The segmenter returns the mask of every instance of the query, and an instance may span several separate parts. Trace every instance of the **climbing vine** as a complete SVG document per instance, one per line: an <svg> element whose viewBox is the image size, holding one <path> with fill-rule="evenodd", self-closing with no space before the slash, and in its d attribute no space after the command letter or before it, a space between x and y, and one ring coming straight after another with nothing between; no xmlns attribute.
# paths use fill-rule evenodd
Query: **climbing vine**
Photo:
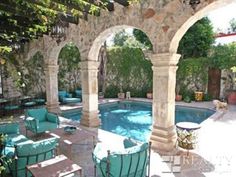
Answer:
<svg viewBox="0 0 236 177"><path fill-rule="evenodd" d="M58 64L59 62L59 69L58 78L59 90L62 90L73 91L78 88L81 88L80 77L80 64L79 66L80 58L80 54L79 50L74 43L69 43L63 47L59 55Z"/></svg>
<svg viewBox="0 0 236 177"><path fill-rule="evenodd" d="M118 92L122 92L131 91L131 95L134 96L144 97L147 91L152 88L152 75L151 62L145 58L143 54L141 49L137 48L123 47L113 47L108 49L107 73L106 82L107 90L106 91L105 96L110 97L115 97Z"/></svg>
<svg viewBox="0 0 236 177"><path fill-rule="evenodd" d="M188 94L191 94L190 91L196 91L196 90L200 91L204 91L206 90L206 86L208 79L208 67L207 62L208 64L208 58L190 58L186 59L181 59L178 64L178 67L176 79L176 88L179 88L178 92L179 92L185 96L186 94L189 96Z"/></svg>

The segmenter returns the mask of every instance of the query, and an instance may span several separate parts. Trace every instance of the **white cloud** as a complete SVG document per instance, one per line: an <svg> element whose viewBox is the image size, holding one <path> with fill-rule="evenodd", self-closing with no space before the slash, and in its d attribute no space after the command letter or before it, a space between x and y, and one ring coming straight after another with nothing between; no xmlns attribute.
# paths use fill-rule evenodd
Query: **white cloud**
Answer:
<svg viewBox="0 0 236 177"><path fill-rule="evenodd" d="M209 19L211 20L214 27L214 31L218 30L217 29L217 28L221 29L225 32L227 32L227 30L229 27L229 21L233 18L235 18L236 20L236 12L235 14L236 8L236 2L234 3L232 3L221 8L217 9L213 11L208 14Z"/></svg>

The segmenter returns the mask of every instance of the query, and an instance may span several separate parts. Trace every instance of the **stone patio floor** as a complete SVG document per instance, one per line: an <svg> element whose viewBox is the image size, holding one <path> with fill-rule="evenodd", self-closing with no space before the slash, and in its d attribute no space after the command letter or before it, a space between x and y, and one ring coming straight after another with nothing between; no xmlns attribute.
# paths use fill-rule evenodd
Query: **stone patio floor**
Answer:
<svg viewBox="0 0 236 177"><path fill-rule="evenodd" d="M228 110L224 111L219 111L202 123L199 132L198 147L194 150L190 151L188 156L187 152L178 148L174 155L161 155L155 152L151 152L151 176L154 177L215 177L221 176L222 177L232 177L236 176L236 145L234 137L236 134L236 105L229 105ZM107 143L108 147L118 148L122 143L123 137L98 129L85 128L98 134L98 140ZM91 156L86 155L85 157L81 157L75 158L75 163L76 163L83 167L83 174L87 177L93 176L93 170L94 170ZM213 105L212 102L196 102L188 103L178 102L175 104L213 109ZM61 117L62 126L70 124L80 126L77 122L70 121ZM69 106L65 106L61 108L65 110L72 108ZM21 127L22 134L25 132L23 124ZM144 101L151 101L146 99L137 99ZM101 102L109 102L106 99ZM87 151L84 147L82 150ZM109 101L116 101L116 99ZM80 105L75 107L81 107ZM88 152L84 153L88 155ZM73 155L76 157L76 153Z"/></svg>

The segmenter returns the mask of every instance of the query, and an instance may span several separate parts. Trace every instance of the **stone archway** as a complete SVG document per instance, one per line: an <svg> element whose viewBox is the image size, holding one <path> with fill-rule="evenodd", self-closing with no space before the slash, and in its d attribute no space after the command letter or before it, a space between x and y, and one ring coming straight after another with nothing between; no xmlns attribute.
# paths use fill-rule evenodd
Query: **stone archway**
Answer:
<svg viewBox="0 0 236 177"><path fill-rule="evenodd" d="M83 107L82 118L80 122L83 125L92 127L96 127L100 125L100 120L98 117L98 112L99 114L98 107L98 76L97 78L98 72L99 62L98 60L99 56L99 52L101 47L109 36L124 29L131 28L135 28L135 27L127 25L118 25L108 28L99 34L95 39L92 44L88 54L88 59L81 62L82 85L83 99ZM149 38L148 34L147 35Z"/></svg>
<svg viewBox="0 0 236 177"><path fill-rule="evenodd" d="M47 95L47 105L51 110L55 110L59 108L57 93L57 73L58 71L57 60L59 52L62 47L68 41L72 41L77 45L81 52L81 59L83 95L83 104L84 108L83 112L84 120L82 117L81 124L88 126L98 126L99 124L97 104L98 100L97 95L98 54L100 47L107 36L114 31L132 26L145 32L149 37L153 45L153 52L151 59L153 66L153 88L159 88L153 91L153 115L154 119L153 128L151 139L153 143L153 147L158 150L169 151L174 149L176 137L174 122L175 112L175 84L177 64L180 55L176 54L179 41L190 26L205 15L208 12L223 5L233 2L235 0L202 0L195 9L190 6L188 1L182 1L178 0L166 1L148 0L146 1L141 1L141 4L134 4L128 7L124 7L114 2L114 12L101 11L100 17L89 16L87 21L81 20L78 25L70 25L67 35L67 39L58 46L55 40L44 38L43 45L47 61L46 74L46 90L51 92ZM163 94L158 94L160 92Z"/></svg>

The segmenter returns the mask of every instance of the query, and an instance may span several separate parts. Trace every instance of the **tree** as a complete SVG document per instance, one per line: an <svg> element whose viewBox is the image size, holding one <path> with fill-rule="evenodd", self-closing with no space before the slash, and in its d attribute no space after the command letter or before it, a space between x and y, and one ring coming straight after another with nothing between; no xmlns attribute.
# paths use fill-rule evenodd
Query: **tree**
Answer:
<svg viewBox="0 0 236 177"><path fill-rule="evenodd" d="M197 22L191 27L189 29L180 41L178 49L178 53L182 55L182 58L197 57L206 57L211 46L214 42L215 38L214 37L213 27L210 21L206 16L205 18L203 18Z"/></svg>
<svg viewBox="0 0 236 177"><path fill-rule="evenodd" d="M143 31L136 29L134 29L133 32L133 34L136 40L143 44L149 49L151 50L152 48L152 44L148 37Z"/></svg>
<svg viewBox="0 0 236 177"><path fill-rule="evenodd" d="M113 39L114 45L117 46L124 46L125 41L129 38L129 35L124 31L126 30L123 30L115 34L114 38Z"/></svg>
<svg viewBox="0 0 236 177"><path fill-rule="evenodd" d="M230 33L235 32L236 32L236 19L234 18L232 19L231 19L229 23L230 25L229 32L232 32Z"/></svg>

